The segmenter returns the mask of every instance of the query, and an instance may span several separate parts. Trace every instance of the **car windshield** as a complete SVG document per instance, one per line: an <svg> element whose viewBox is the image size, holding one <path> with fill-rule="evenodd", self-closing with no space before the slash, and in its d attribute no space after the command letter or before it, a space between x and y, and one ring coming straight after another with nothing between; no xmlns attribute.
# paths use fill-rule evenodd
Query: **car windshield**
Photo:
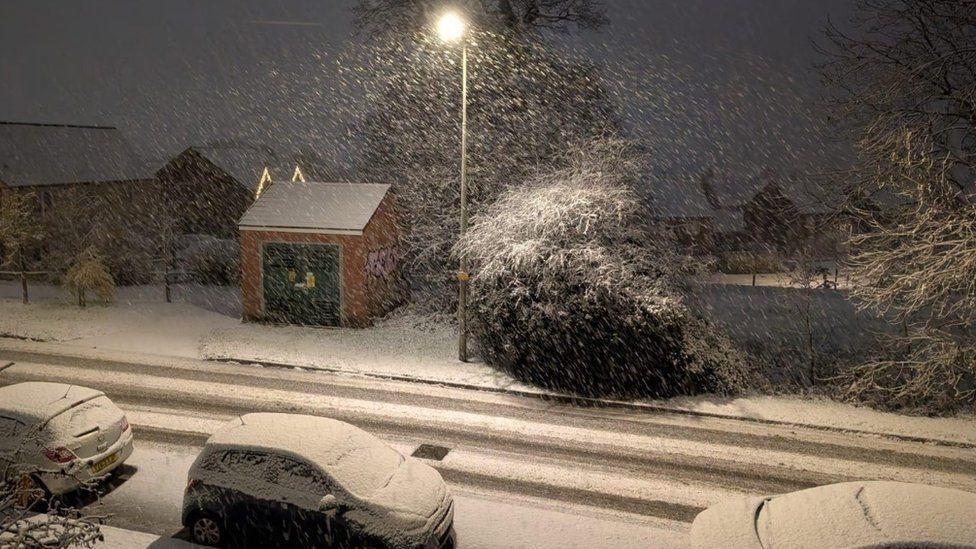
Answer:
<svg viewBox="0 0 976 549"><path fill-rule="evenodd" d="M358 496L366 496L387 485L390 479L403 461L402 455L389 446L364 433L361 435L355 434L349 438L349 446L341 454L335 462L328 467L328 471L339 485L348 492Z"/></svg>

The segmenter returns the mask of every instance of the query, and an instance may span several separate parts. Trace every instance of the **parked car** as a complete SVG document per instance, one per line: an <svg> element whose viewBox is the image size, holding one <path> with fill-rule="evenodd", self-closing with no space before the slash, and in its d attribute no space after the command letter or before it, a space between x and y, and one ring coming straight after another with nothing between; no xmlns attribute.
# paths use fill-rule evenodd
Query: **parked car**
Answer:
<svg viewBox="0 0 976 549"><path fill-rule="evenodd" d="M406 457L376 437L349 424L327 418L289 414L258 413L241 416L211 436L189 471L181 518L196 543L210 545L317 547L360 547L454 549L456 542L453 526L453 498L438 472L418 459Z"/></svg>
<svg viewBox="0 0 976 549"><path fill-rule="evenodd" d="M133 436L125 414L102 392L81 386L46 382L27 382L0 387L0 471L8 480L15 479L33 489L43 490L52 495L61 495L103 478L122 464L133 452Z"/></svg>
<svg viewBox="0 0 976 549"><path fill-rule="evenodd" d="M691 547L695 549L727 548L760 549L783 547L795 548L850 547L905 547L948 548L976 547L976 494L964 491L916 484L882 481L865 481L828 485L776 496L745 498L719 504L705 510L696 517L691 529Z"/></svg>

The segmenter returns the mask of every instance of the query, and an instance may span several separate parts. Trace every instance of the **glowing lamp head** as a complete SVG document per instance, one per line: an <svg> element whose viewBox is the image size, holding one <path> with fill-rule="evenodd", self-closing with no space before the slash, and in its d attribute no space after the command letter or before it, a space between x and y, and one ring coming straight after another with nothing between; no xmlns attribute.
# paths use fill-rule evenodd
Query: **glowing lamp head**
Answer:
<svg viewBox="0 0 976 549"><path fill-rule="evenodd" d="M441 16L437 24L437 30L440 38L446 42L455 42L461 39L465 31L466 24L457 13L449 12Z"/></svg>

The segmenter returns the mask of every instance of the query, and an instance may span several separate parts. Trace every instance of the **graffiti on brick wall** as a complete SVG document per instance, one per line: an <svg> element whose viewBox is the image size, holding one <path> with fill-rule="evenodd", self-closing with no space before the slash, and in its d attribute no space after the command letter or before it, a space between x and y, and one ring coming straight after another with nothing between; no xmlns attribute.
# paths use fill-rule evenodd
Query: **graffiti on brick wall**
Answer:
<svg viewBox="0 0 976 549"><path fill-rule="evenodd" d="M397 255L394 248L390 247L368 252L366 267L366 275L382 278L388 278L394 273L397 261Z"/></svg>

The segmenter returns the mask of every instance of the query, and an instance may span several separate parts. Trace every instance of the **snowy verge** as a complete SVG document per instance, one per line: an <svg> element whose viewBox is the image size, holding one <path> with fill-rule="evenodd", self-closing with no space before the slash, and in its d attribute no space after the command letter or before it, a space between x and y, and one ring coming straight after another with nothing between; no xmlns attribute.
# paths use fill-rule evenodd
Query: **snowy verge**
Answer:
<svg viewBox="0 0 976 549"><path fill-rule="evenodd" d="M366 329L324 328L247 324L214 332L203 338L200 348L202 358L210 360L228 360L244 363L251 362L386 377L408 381L441 382L480 388L527 391L535 390L481 362L460 362L457 358L457 331L452 327L438 324L422 323L420 317L401 315Z"/></svg>
<svg viewBox="0 0 976 549"><path fill-rule="evenodd" d="M199 340L214 329L238 325L236 319L184 303L127 302L108 305L94 305L84 308L65 302L53 300L43 300L26 304L10 299L0 299L0 336L39 341L66 342L79 346L193 358L198 358Z"/></svg>
<svg viewBox="0 0 976 549"><path fill-rule="evenodd" d="M951 418L910 416L859 407L822 398L781 395L769 396L752 396L731 398L702 395L689 397L681 397L645 403L651 406L713 416L748 419L761 422L812 426L834 430L860 432L891 436L909 440L935 441L968 446L976 445L976 415L966 414Z"/></svg>

